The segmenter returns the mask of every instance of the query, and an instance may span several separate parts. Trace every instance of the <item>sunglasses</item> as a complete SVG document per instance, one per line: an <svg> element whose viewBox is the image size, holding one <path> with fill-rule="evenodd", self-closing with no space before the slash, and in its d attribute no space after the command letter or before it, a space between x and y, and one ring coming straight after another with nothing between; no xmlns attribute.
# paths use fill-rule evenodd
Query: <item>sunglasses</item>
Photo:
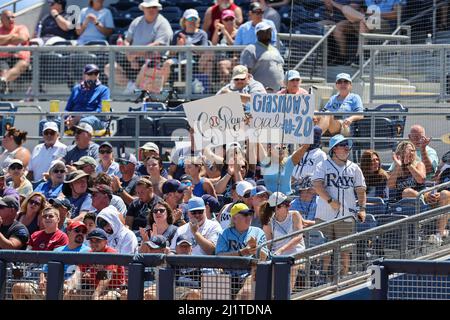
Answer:
<svg viewBox="0 0 450 320"><path fill-rule="evenodd" d="M197 18L193 17L189 17L191 18L187 18L186 20L192 22L193 22L197 20Z"/></svg>
<svg viewBox="0 0 450 320"><path fill-rule="evenodd" d="M62 170L53 170L53 173L60 174L62 174L66 172L63 168Z"/></svg>
<svg viewBox="0 0 450 320"><path fill-rule="evenodd" d="M192 186L192 182L191 181L187 181L185 182L181 182L181 185L188 187Z"/></svg>
<svg viewBox="0 0 450 320"><path fill-rule="evenodd" d="M199 215L204 213L204 210L193 210L195 211L191 211L189 212L193 215Z"/></svg>
<svg viewBox="0 0 450 320"><path fill-rule="evenodd" d="M111 154L113 151L109 149L103 149L98 151L100 152L98 153L103 154Z"/></svg>
<svg viewBox="0 0 450 320"><path fill-rule="evenodd" d="M79 227L76 228L71 231L73 231L78 234L80 233L85 234L86 234L87 230L86 232L86 229Z"/></svg>
<svg viewBox="0 0 450 320"><path fill-rule="evenodd" d="M257 10L259 11L250 11L254 14L259 15L263 15L263 11Z"/></svg>
<svg viewBox="0 0 450 320"><path fill-rule="evenodd" d="M6 18L12 20L10 19L15 19L15 16L6 16Z"/></svg>
<svg viewBox="0 0 450 320"><path fill-rule="evenodd" d="M23 166L19 164L12 164L9 168L9 169L14 170L19 170L23 169Z"/></svg>
<svg viewBox="0 0 450 320"><path fill-rule="evenodd" d="M131 162L121 160L117 162L119 163L117 164L122 165L127 165L131 163Z"/></svg>
<svg viewBox="0 0 450 320"><path fill-rule="evenodd" d="M275 150L285 150L288 148L285 146L277 146L276 145Z"/></svg>
<svg viewBox="0 0 450 320"><path fill-rule="evenodd" d="M235 19L231 17L232 18L226 18L222 20L224 21L234 21Z"/></svg>
<svg viewBox="0 0 450 320"><path fill-rule="evenodd" d="M55 218L55 215L45 214L41 216L43 217L41 218L46 219L51 219Z"/></svg>
<svg viewBox="0 0 450 320"><path fill-rule="evenodd" d="M349 145L347 141L343 142L342 142L336 145L336 147L348 147Z"/></svg>
<svg viewBox="0 0 450 320"><path fill-rule="evenodd" d="M341 79L342 80L338 80L336 83L340 84L343 83L350 83L350 81Z"/></svg>
<svg viewBox="0 0 450 320"><path fill-rule="evenodd" d="M44 135L48 135L52 136L56 134L56 132L51 130L48 130L44 131L43 135L44 133Z"/></svg>
<svg viewBox="0 0 450 320"><path fill-rule="evenodd" d="M232 79L237 82L240 81L244 81L247 79L243 78L245 79Z"/></svg>
<svg viewBox="0 0 450 320"><path fill-rule="evenodd" d="M86 131L80 130L75 130L74 133L75 135L84 133Z"/></svg>
<svg viewBox="0 0 450 320"><path fill-rule="evenodd" d="M98 72L90 72L88 73L85 74L89 76L93 75L97 75L100 73Z"/></svg>
<svg viewBox="0 0 450 320"><path fill-rule="evenodd" d="M28 203L28 204L38 206L42 205L41 204L41 202L33 200L29 200Z"/></svg>
<svg viewBox="0 0 450 320"><path fill-rule="evenodd" d="M165 208L161 208L159 209L155 209L151 212L155 214L162 213L166 212L166 209Z"/></svg>
<svg viewBox="0 0 450 320"><path fill-rule="evenodd" d="M250 192L246 192L243 196L243 198L250 198L251 194Z"/></svg>

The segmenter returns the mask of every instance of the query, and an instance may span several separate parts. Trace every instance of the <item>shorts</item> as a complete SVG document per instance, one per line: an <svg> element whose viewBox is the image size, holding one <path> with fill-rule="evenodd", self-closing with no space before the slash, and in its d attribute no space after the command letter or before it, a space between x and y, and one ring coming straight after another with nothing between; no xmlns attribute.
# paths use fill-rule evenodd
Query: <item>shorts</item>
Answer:
<svg viewBox="0 0 450 320"><path fill-rule="evenodd" d="M340 221L320 228L320 230L324 235L327 239L329 241L335 240L352 234L355 233L354 228L354 223L352 222L347 222L342 220ZM324 222L326 222L320 219L315 219L316 225Z"/></svg>
<svg viewBox="0 0 450 320"><path fill-rule="evenodd" d="M9 57L7 58L0 58L0 71L8 70L15 66L15 65L19 60L23 60L16 57Z"/></svg>

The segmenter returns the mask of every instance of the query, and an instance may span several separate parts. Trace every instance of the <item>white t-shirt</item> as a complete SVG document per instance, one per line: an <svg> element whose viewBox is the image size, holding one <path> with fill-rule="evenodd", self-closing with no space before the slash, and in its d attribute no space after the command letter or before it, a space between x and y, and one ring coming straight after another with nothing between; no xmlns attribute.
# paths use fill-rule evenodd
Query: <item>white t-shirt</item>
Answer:
<svg viewBox="0 0 450 320"><path fill-rule="evenodd" d="M194 236L191 231L190 223L188 223L178 228L172 240L171 245L171 250L175 251L176 247L177 240L180 235L183 235L189 239L193 245L192 248L192 255L207 255L207 254L196 241ZM222 229L218 222L206 219L202 226L199 227L200 234L210 241L216 245L219 236L222 232Z"/></svg>
<svg viewBox="0 0 450 320"><path fill-rule="evenodd" d="M327 159L326 153L319 148L317 148L310 151L307 151L298 165L295 166L292 173L292 177L295 181L299 183L306 178L310 179L313 175L318 164L323 161Z"/></svg>
<svg viewBox="0 0 450 320"><path fill-rule="evenodd" d="M37 181L43 178L43 173L48 172L51 162L60 158L64 156L66 152L67 146L59 141L56 141L52 147L46 148L44 143L36 145L33 150L30 161L28 166L29 170L33 172L33 180Z"/></svg>
<svg viewBox="0 0 450 320"><path fill-rule="evenodd" d="M344 166L338 166L330 157L328 159L318 164L316 169L312 178L312 182L320 180L323 181L324 187L325 189L332 198L340 202L341 206L338 210L334 210L327 202L328 199L323 199L319 196L317 203L316 217L324 221L327 221L344 216L353 216L358 213L356 201L355 188L360 187L366 188L365 180L362 172L358 165L348 160Z"/></svg>

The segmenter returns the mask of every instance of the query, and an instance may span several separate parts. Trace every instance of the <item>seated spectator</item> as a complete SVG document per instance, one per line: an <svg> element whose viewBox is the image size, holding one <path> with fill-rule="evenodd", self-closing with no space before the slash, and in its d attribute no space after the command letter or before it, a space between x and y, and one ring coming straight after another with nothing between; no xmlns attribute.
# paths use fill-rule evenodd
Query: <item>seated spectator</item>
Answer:
<svg viewBox="0 0 450 320"><path fill-rule="evenodd" d="M66 232L68 227L71 223L71 219L70 219L73 207L67 198L51 198L48 202L52 207L56 208L59 212L60 222L59 220L58 228L63 231Z"/></svg>
<svg viewBox="0 0 450 320"><path fill-rule="evenodd" d="M148 224L146 228L139 228L139 233L141 237L143 243L148 241L153 237L159 236L163 236L166 240L168 242L167 246L169 246L176 232L177 227L173 225L173 219L172 210L166 202L162 201L156 204L153 208L151 212L148 216Z"/></svg>
<svg viewBox="0 0 450 320"><path fill-rule="evenodd" d="M250 207L252 202L251 196L251 192L254 187L252 184L247 181L239 181L236 185L235 191L237 196L235 200L231 203L224 205L221 210L218 216L217 215L217 220L223 229L229 227L231 219L231 210L235 203L243 203Z"/></svg>
<svg viewBox="0 0 450 320"><path fill-rule="evenodd" d="M188 175L192 178L193 190L193 196L200 197L205 194L209 194L217 198L217 195L213 185L209 179L200 176L201 171L202 169L203 163L199 157L195 158L196 157L190 157L185 160L185 170Z"/></svg>
<svg viewBox="0 0 450 320"><path fill-rule="evenodd" d="M231 82L220 89L215 95L222 94L233 92L239 92L241 95L241 101L244 103L250 102L250 97L252 93L267 93L262 83L254 79L252 75L248 72L248 68L242 65L236 65L233 69Z"/></svg>
<svg viewBox="0 0 450 320"><path fill-rule="evenodd" d="M21 204L20 210L17 215L16 220L23 224L28 230L30 235L39 230L40 228L39 221L41 214L46 206L47 202L45 197L42 193L36 192L32 192L29 196L25 198Z"/></svg>
<svg viewBox="0 0 450 320"><path fill-rule="evenodd" d="M261 206L266 200L267 202L270 196L270 193L265 186L259 185L255 187L254 186L250 193L250 199L251 207L253 208L254 212L253 218L252 221L251 226L257 227L262 229L261 216Z"/></svg>
<svg viewBox="0 0 450 320"><path fill-rule="evenodd" d="M30 62L30 51L20 51L18 52L0 52L0 94L5 94L9 92L9 83L15 80L28 69ZM2 10L0 18L1 23L0 32L0 46L28 46L30 37L28 29L25 25L15 25L15 14L8 10Z"/></svg>
<svg viewBox="0 0 450 320"><path fill-rule="evenodd" d="M145 162L146 162L147 158L152 157L161 157L159 148L155 143L151 142L148 142L139 148L139 160L141 161L138 165L136 169L136 172L138 176L144 176L148 175L148 174ZM164 167L161 173L161 176L167 179L168 177L168 173L167 171Z"/></svg>
<svg viewBox="0 0 450 320"><path fill-rule="evenodd" d="M147 172L153 185L154 193L160 197L164 196L163 195L162 190L163 183L168 180L161 175L163 168L162 159L159 157L150 157L146 159L146 164Z"/></svg>
<svg viewBox="0 0 450 320"><path fill-rule="evenodd" d="M44 143L39 144L34 147L28 167L28 176L33 181L38 181L44 178L44 174L50 171L51 164L56 160L64 156L66 153L67 146L59 140L59 131L57 123L53 122L46 122L43 128L42 133Z"/></svg>
<svg viewBox="0 0 450 320"><path fill-rule="evenodd" d="M92 177L96 177L96 170L98 163L93 157L89 156L83 156L77 161L72 163L73 166L67 166L71 168L75 167L75 169L71 171L77 170L81 170L83 171Z"/></svg>
<svg viewBox="0 0 450 320"><path fill-rule="evenodd" d="M162 235L155 235L150 238L149 239L147 235L147 240L143 240L140 247L139 248L139 253L144 253L165 254L169 253L169 249L167 245L167 239ZM156 297L150 298L149 297L149 290L144 290L144 300L156 300ZM151 289L156 292L156 286Z"/></svg>
<svg viewBox="0 0 450 320"><path fill-rule="evenodd" d="M283 70L284 60L278 50L278 49L271 45L271 31L273 27L264 21L256 25L255 29L257 40L255 43L248 44L246 48L242 52L240 58L240 64L246 66L255 79L263 84L266 88L268 87L278 91L282 85L283 79Z"/></svg>
<svg viewBox="0 0 450 320"><path fill-rule="evenodd" d="M269 41L269 43L275 46L277 39L277 30L274 24L271 20L263 19L263 15L264 11L261 5L257 2L250 3L249 20L240 26L237 32L235 40L233 45L245 45L254 44L257 42L256 27L259 23L264 22L270 26L271 34Z"/></svg>
<svg viewBox="0 0 450 320"><path fill-rule="evenodd" d="M360 96L351 92L352 88L352 81L350 75L346 73L341 73L336 76L336 87L339 92L331 97L330 99L324 107L322 111L334 113L335 112L363 112L363 104ZM315 122L322 130L324 134L328 131L330 135L334 135L340 133L347 137L350 133L350 125L355 121L363 119L363 115L351 115L341 120L336 116L322 116L314 117Z"/></svg>
<svg viewBox="0 0 450 320"><path fill-rule="evenodd" d="M298 94L302 95L304 94L308 94L308 91L300 87L300 86L302 82L299 72L296 70L290 70L285 73L284 81L286 87L277 92L279 94Z"/></svg>
<svg viewBox="0 0 450 320"><path fill-rule="evenodd" d="M236 25L242 24L243 20L243 15L242 10L239 6L235 4L233 0L218 0L217 3L207 9L205 13L203 27L202 25L203 30L208 33L209 38L211 38L214 32L214 28L216 21L220 20L224 11L229 10L233 12L235 16L236 20Z"/></svg>
<svg viewBox="0 0 450 320"><path fill-rule="evenodd" d="M110 91L108 87L100 82L99 77L100 72L97 66L93 64L87 64L84 68L84 79L81 83L74 86L64 111L71 112L96 112L100 113L102 110L102 101L110 99ZM86 123L92 126L93 130L101 130L105 128L104 124L100 119L93 115L84 116L74 115L66 117L65 124L69 129L81 123Z"/></svg>
<svg viewBox="0 0 450 320"><path fill-rule="evenodd" d="M125 270L123 266L111 265L82 265L79 267L81 274L81 289L78 297L84 298L88 297L93 300L114 300L118 299L120 293L116 290L121 290L126 284ZM98 228L88 234L87 238L90 242L91 252L117 253L117 251L107 245L108 241L108 234L103 230Z"/></svg>
<svg viewBox="0 0 450 320"><path fill-rule="evenodd" d="M263 18L271 21L274 23L277 32L280 32L281 19L280 15L277 11L267 4L266 0L251 0L251 2L257 2L260 4L263 11Z"/></svg>
<svg viewBox="0 0 450 320"><path fill-rule="evenodd" d="M49 14L48 14L38 22L36 31L35 32L35 39L32 39L33 42L37 42L40 46L47 45L52 45L57 42L60 41L72 40L76 38L76 34L71 22L72 16L66 12L66 0L48 0L47 2L49 6Z"/></svg>
<svg viewBox="0 0 450 320"><path fill-rule="evenodd" d="M139 230L139 227L145 228L147 224L149 212L153 208L155 204L162 200L160 197L155 194L153 189L153 185L148 176L142 176L138 181L136 185L136 192L137 198L133 200L129 206L125 219L126 223L130 230L137 231Z"/></svg>
<svg viewBox="0 0 450 320"><path fill-rule="evenodd" d="M27 133L26 131L22 131L13 127L7 128L2 140L2 146L4 149L3 153L0 156L0 169L7 169L9 165L13 159L17 159L21 160L24 166L27 167L29 163L30 159L30 151L26 147L22 146L26 141Z"/></svg>
<svg viewBox="0 0 450 320"><path fill-rule="evenodd" d="M10 187L5 184L5 176L6 172L5 171L0 169L0 197L9 196L11 196L17 198L18 202L20 200L20 196L19 195L15 189Z"/></svg>
<svg viewBox="0 0 450 320"><path fill-rule="evenodd" d="M103 7L104 0L89 0L89 6L81 10L79 19L76 28L76 32L79 37L77 41L79 45L83 45L91 41L106 41L108 36L112 34L115 27L111 11L108 9Z"/></svg>
<svg viewBox="0 0 450 320"><path fill-rule="evenodd" d="M24 166L21 160L17 159L13 159L10 163L7 170L8 175L11 179L7 186L14 188L18 193L21 199L23 199L33 192L33 188L31 182L26 178Z"/></svg>
<svg viewBox="0 0 450 320"><path fill-rule="evenodd" d="M63 184L62 191L65 196L70 202L73 206L72 214L70 218L78 221L82 221L86 213L93 210L92 203L92 199L91 195L88 191L88 186L92 183L90 178L89 180L89 175L81 170L77 170L66 175L66 179Z"/></svg>
<svg viewBox="0 0 450 320"><path fill-rule="evenodd" d="M139 9L144 12L143 16L137 17L132 21L126 34L126 38L124 41L124 46L169 46L173 35L173 31L168 20L159 13L162 7L158 0L144 0L139 5ZM160 59L160 55L151 51L146 52L128 51L126 55L118 56L115 66L116 71L115 78L117 84L127 87L125 93L131 94L136 87L135 81L143 64L151 60ZM109 63L105 67L105 74L109 76Z"/></svg>
<svg viewBox="0 0 450 320"><path fill-rule="evenodd" d="M110 176L116 176L120 178L121 174L119 168L119 164L114 161L113 146L108 142L103 142L99 147L99 164L97 165L96 172L97 174L101 172L108 174Z"/></svg>
<svg viewBox="0 0 450 320"><path fill-rule="evenodd" d="M79 123L75 128L74 135L75 133L75 144L68 147L66 153L62 159L67 165L71 165L79 160L84 156L89 156L94 159L98 159L98 153L99 145L92 141L93 130L92 126L87 123Z"/></svg>
<svg viewBox="0 0 450 320"><path fill-rule="evenodd" d="M439 158L435 149L432 148L428 145L431 141L431 137L427 137L425 133L425 129L420 125L415 124L411 126L410 131L408 135L409 141L412 142L416 149L416 154L419 159L423 162L426 168L427 178L431 178L434 174L438 166L439 162Z"/></svg>
<svg viewBox="0 0 450 320"><path fill-rule="evenodd" d="M377 152L373 150L365 150L361 156L360 165L362 171L365 178L367 188L366 191L367 196L371 197L375 197L388 198L387 182L389 175L386 171L381 168L381 163L380 158Z"/></svg>
<svg viewBox="0 0 450 320"><path fill-rule="evenodd" d="M29 239L29 233L27 229L23 224L16 220L17 213L19 209L19 202L17 198L10 196L5 196L0 199L0 249L15 250L25 250Z"/></svg>
<svg viewBox="0 0 450 320"><path fill-rule="evenodd" d="M183 201L184 194L188 187L187 185L181 183L179 180L170 179L163 183L162 190L164 200L170 208L172 212L172 224L176 224L178 226L186 223L185 221L185 217L187 214L187 205Z"/></svg>
<svg viewBox="0 0 450 320"><path fill-rule="evenodd" d="M44 195L46 199L50 199L57 198L61 194L62 190L62 186L65 179L66 171L65 163L59 160L56 160L52 162L48 171L49 176L47 180L42 182L36 186L35 191L40 192Z"/></svg>
<svg viewBox="0 0 450 320"><path fill-rule="evenodd" d="M220 212L221 208L218 199L208 194L204 194L202 197L205 203L205 210L207 218L208 219L217 221L216 218L217 214Z"/></svg>
<svg viewBox="0 0 450 320"><path fill-rule="evenodd" d="M213 255L215 251L217 240L222 230L218 222L206 219L205 204L202 198L196 197L192 197L188 202L188 207L189 223L186 224L178 228L174 237L171 243L171 251L175 250L178 237L182 235L188 237L193 245L192 251L194 255Z"/></svg>
<svg viewBox="0 0 450 320"><path fill-rule="evenodd" d="M104 173L99 173L93 180L93 187L102 189L103 195L107 195L103 199L104 203L100 209L98 205L92 205L98 212L105 206L111 205L117 209L120 214L121 223L125 223L125 219L127 208L123 200L118 196L114 194L112 188L110 187L112 183L112 177Z"/></svg>
<svg viewBox="0 0 450 320"><path fill-rule="evenodd" d="M387 184L389 188L389 199L392 201L398 201L403 198L411 197L415 198L419 192L425 188L426 170L424 163L417 158L415 146L410 141L401 141L398 145L392 157L394 161L394 167L388 179Z"/></svg>
<svg viewBox="0 0 450 320"><path fill-rule="evenodd" d="M116 195L120 196L127 206L133 201L136 194L136 185L139 178L135 171L138 164L136 157L130 153L123 153L115 160L119 165L120 176L112 176L112 183L111 187Z"/></svg>

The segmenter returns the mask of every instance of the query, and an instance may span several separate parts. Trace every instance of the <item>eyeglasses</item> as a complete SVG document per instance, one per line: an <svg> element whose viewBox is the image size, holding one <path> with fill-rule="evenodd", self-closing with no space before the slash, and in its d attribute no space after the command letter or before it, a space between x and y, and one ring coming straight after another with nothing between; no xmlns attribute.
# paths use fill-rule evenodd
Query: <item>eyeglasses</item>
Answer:
<svg viewBox="0 0 450 320"><path fill-rule="evenodd" d="M63 168L62 170L53 170L53 173L58 174L62 174L66 172Z"/></svg>
<svg viewBox="0 0 450 320"><path fill-rule="evenodd" d="M347 141L343 141L345 142L342 142L336 145L336 147L348 147L349 145Z"/></svg>
<svg viewBox="0 0 450 320"><path fill-rule="evenodd" d="M204 213L204 210L194 210L189 212L193 215L199 215Z"/></svg>
<svg viewBox="0 0 450 320"><path fill-rule="evenodd" d="M42 205L41 204L41 202L33 200L29 200L28 203L28 204L38 206Z"/></svg>
<svg viewBox="0 0 450 320"><path fill-rule="evenodd" d="M11 164L13 165L9 166L9 169L14 170L19 170L23 169L23 166L19 164Z"/></svg>
<svg viewBox="0 0 450 320"><path fill-rule="evenodd" d="M151 212L155 214L162 213L166 212L166 209L164 208L158 208L160 209L155 209Z"/></svg>
<svg viewBox="0 0 450 320"><path fill-rule="evenodd" d="M251 11L253 14L258 15L263 15L263 11L259 10L257 11Z"/></svg>
<svg viewBox="0 0 450 320"><path fill-rule="evenodd" d="M244 81L247 79L246 78L242 79L232 79L237 82L240 81Z"/></svg>
<svg viewBox="0 0 450 320"><path fill-rule="evenodd" d="M335 83L339 84L346 83L350 83L350 81L341 79L342 80L339 80Z"/></svg>
<svg viewBox="0 0 450 320"><path fill-rule="evenodd" d="M41 218L46 219L51 219L55 218L55 215L45 214L41 216L43 217Z"/></svg>
<svg viewBox="0 0 450 320"><path fill-rule="evenodd" d="M243 196L243 198L250 198L251 194L250 192L246 192Z"/></svg>
<svg viewBox="0 0 450 320"><path fill-rule="evenodd" d="M84 73L89 76L93 75L97 75L100 73L98 72L91 72L87 73Z"/></svg>
<svg viewBox="0 0 450 320"><path fill-rule="evenodd" d="M131 163L131 162L126 161L122 160L121 160L117 162L119 163L117 164L122 165L127 165Z"/></svg>
<svg viewBox="0 0 450 320"><path fill-rule="evenodd" d="M85 234L86 234L86 229L78 227L74 229L71 230L74 232L78 234L80 233Z"/></svg>
<svg viewBox="0 0 450 320"><path fill-rule="evenodd" d="M109 149L103 149L98 151L100 152L98 153L103 154L111 154L113 151Z"/></svg>
<svg viewBox="0 0 450 320"><path fill-rule="evenodd" d="M42 134L47 135L51 135L52 136L56 134L56 132L51 130L47 130Z"/></svg>

